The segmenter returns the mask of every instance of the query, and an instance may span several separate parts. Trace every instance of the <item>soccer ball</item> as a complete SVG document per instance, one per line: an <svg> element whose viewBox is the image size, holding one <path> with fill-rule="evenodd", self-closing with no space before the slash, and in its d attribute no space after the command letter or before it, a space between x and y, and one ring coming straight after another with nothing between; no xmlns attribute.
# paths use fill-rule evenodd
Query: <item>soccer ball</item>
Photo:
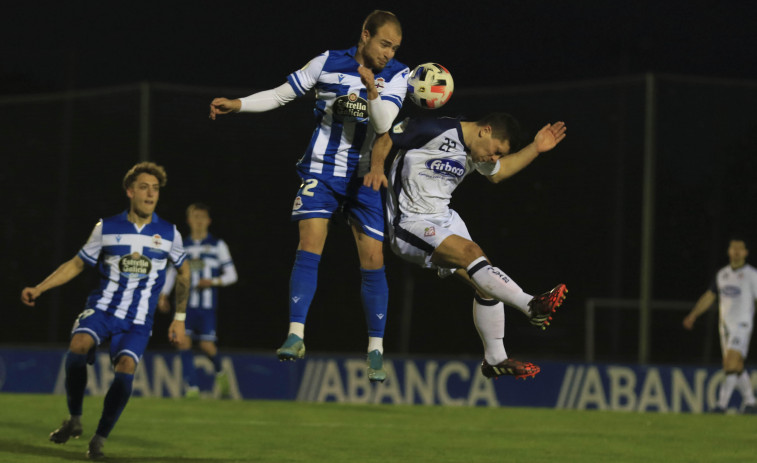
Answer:
<svg viewBox="0 0 757 463"><path fill-rule="evenodd" d="M411 73L408 80L408 97L417 105L425 109L436 109L441 107L449 101L454 89L454 85L452 77L450 73L446 68L439 64L433 63L426 63L417 66Z"/></svg>

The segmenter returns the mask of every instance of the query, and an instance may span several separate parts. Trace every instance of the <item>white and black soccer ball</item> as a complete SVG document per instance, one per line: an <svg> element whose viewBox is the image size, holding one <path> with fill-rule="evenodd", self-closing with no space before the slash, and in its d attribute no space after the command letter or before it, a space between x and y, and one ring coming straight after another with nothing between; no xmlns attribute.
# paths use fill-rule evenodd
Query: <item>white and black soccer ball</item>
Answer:
<svg viewBox="0 0 757 463"><path fill-rule="evenodd" d="M441 107L448 102L452 95L454 88L454 83L451 74L446 68L439 64L435 63L424 63L416 67L411 73L408 79L408 87L407 96L417 105L425 109L436 109Z"/></svg>

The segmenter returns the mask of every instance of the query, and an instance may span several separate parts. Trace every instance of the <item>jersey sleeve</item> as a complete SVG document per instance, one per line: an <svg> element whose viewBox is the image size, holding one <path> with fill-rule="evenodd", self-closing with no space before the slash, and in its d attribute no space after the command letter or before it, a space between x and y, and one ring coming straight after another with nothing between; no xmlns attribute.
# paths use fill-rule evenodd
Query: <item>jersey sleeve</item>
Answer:
<svg viewBox="0 0 757 463"><path fill-rule="evenodd" d="M323 69L325 62L328 57L329 52L327 51L314 58L302 68L287 76L287 80L292 87L297 96L302 96L309 90L314 87L318 80Z"/></svg>
<svg viewBox="0 0 757 463"><path fill-rule="evenodd" d="M176 280L177 272L176 268L171 264L169 264L166 269L164 286L161 290L161 295L169 295L173 289Z"/></svg>
<svg viewBox="0 0 757 463"><path fill-rule="evenodd" d="M500 162L498 159L495 163L488 162L484 162L474 163L475 169L481 174L485 176L491 176L495 174L500 170L501 166Z"/></svg>
<svg viewBox="0 0 757 463"><path fill-rule="evenodd" d="M220 278L222 286L227 286L234 283L239 279L227 245L223 240L218 240L218 257L221 270L221 274Z"/></svg>
<svg viewBox="0 0 757 463"><path fill-rule="evenodd" d="M95 226L88 240L80 250L77 255L89 266L95 266L98 260L102 247L102 219Z"/></svg>
<svg viewBox="0 0 757 463"><path fill-rule="evenodd" d="M395 104L399 108L401 108L407 92L407 82L410 70L406 66L403 70L395 74L390 81L386 83L384 89L380 95L380 99L390 101Z"/></svg>
<svg viewBox="0 0 757 463"><path fill-rule="evenodd" d="M187 256L183 246L183 241L180 233L174 224L174 238L172 244L171 250L169 256L171 263L177 268L181 267Z"/></svg>

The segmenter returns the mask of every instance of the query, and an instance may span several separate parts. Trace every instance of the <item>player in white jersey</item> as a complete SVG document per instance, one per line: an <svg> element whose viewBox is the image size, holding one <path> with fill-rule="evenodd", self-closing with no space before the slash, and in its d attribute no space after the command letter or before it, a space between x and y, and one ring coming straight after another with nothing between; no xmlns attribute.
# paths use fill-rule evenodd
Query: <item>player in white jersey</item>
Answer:
<svg viewBox="0 0 757 463"><path fill-rule="evenodd" d="M110 341L110 354L115 371L113 381L105 397L102 413L96 432L89 443L87 456L92 459L102 458L104 442L115 425L131 394L134 374L150 337L154 313L169 262L178 268L175 317L169 328L169 341L179 343L184 339L186 307L189 290L189 266L178 229L155 214L160 189L167 181L163 167L144 161L129 170L123 180L123 186L130 201L129 209L118 215L103 219L96 225L89 239L76 256L64 263L37 286L24 288L21 295L23 303L33 307L37 298L44 292L66 283L81 273L86 266L96 267L100 277L100 284L89 296L85 309L75 321L65 362L67 402L70 414L61 427L50 434L50 441L63 444L71 437L78 438L82 433L81 419L83 398L87 383L87 363L93 363L95 350L102 342Z"/></svg>
<svg viewBox="0 0 757 463"><path fill-rule="evenodd" d="M719 327L722 355L722 362L725 379L720 389L717 405L712 411L716 413L724 413L734 390L737 386L743 397L742 412L752 414L757 413L757 405L754 394L754 389L744 363L749 350L757 295L757 269L746 263L748 252L745 240L739 238L730 239L728 250L729 264L718 271L710 287L699 299L692 310L683 320L684 327L690 331L693 327L696 319L713 305L716 299L719 299Z"/></svg>
<svg viewBox="0 0 757 463"><path fill-rule="evenodd" d="M503 342L505 325L504 304L517 308L529 317L532 324L543 328L550 323L552 313L563 301L568 290L563 283L543 295L534 297L526 293L502 271L491 264L480 247L472 240L462 218L448 206L452 193L468 174L476 170L495 184L515 174L533 161L540 153L551 150L565 138L566 128L563 122L547 125L538 132L533 142L514 154L509 154L512 140L517 140L519 128L517 121L507 114L495 113L473 122L449 118L425 119L408 119L398 124L388 133L378 138L374 146L372 166L380 183L388 183L387 217L390 243L394 252L403 258L427 268L436 268L441 276L455 273L476 289L473 305L474 321L484 344L485 357L482 363L482 373L489 378L506 375L523 378L537 374L540 368L533 364L508 358ZM398 150L388 181L379 172L392 146Z"/></svg>
<svg viewBox="0 0 757 463"><path fill-rule="evenodd" d="M194 203L187 208L186 215L190 231L189 235L184 237L183 245L188 256L191 270L190 293L187 306L186 331L187 336L178 346L182 364L182 372L186 388L184 397L193 398L199 397L199 388L192 350L192 339L198 340L200 349L210 360L214 367L216 388L221 397L228 397L230 393L228 377L223 371L216 343L217 339L216 333L218 301L218 289L236 283L238 276L226 242L208 232L211 222L210 207L203 203ZM168 296L173 289L176 273L175 268L170 266L158 306L159 310L166 313L170 311Z"/></svg>
<svg viewBox="0 0 757 463"><path fill-rule="evenodd" d="M376 10L365 19L357 46L344 50L329 50L313 59L301 69L289 75L284 85L240 99L215 98L210 104L210 118L231 112L260 112L275 109L314 88L316 97L315 113L316 125L308 149L297 164L302 183L293 204L291 219L298 222L299 242L290 281L290 325L287 339L277 353L280 360L294 360L305 356L304 329L307 314L316 290L318 267L326 239L329 219L342 207L349 220L357 246L362 277L361 294L368 327L368 376L371 381L384 381L386 374L383 368L383 337L387 317L388 289L385 275L382 248L384 225L382 198L380 192L364 185L362 180L369 170L371 150L376 134L386 133L399 111L407 90L408 67L393 59L403 37L398 19L392 13Z"/></svg>

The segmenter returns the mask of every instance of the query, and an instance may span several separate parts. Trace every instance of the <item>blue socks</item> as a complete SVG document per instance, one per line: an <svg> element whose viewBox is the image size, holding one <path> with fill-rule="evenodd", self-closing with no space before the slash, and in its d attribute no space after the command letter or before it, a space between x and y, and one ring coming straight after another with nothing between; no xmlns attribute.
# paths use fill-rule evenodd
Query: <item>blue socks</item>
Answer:
<svg viewBox="0 0 757 463"><path fill-rule="evenodd" d="M290 298L289 302L290 314L290 322L305 324L309 308L315 294L317 284L318 268L321 256L310 252L298 250L290 279ZM361 269L362 278L361 289L361 296L365 313L369 336L383 338L385 329L388 303L388 287L384 267L374 270Z"/></svg>
<svg viewBox="0 0 757 463"><path fill-rule="evenodd" d="M191 349L188 349L179 351L182 365L182 375L185 382L189 387L197 386L197 377L195 368L194 363L194 357L193 353Z"/></svg>
<svg viewBox="0 0 757 463"><path fill-rule="evenodd" d="M221 372L222 368L221 362L220 355L216 354L215 356L208 356L208 357L211 361L214 367L214 370L216 374Z"/></svg>
<svg viewBox="0 0 757 463"><path fill-rule="evenodd" d="M308 311L317 287L317 282L318 268L321 256L307 251L297 250L296 257L290 279L290 296L289 294L290 321L305 324Z"/></svg>
<svg viewBox="0 0 757 463"><path fill-rule="evenodd" d="M69 413L74 416L78 416L82 415L82 410L83 398L87 383L87 354L76 354L68 350L65 362L66 375L65 380L65 386Z"/></svg>
<svg viewBox="0 0 757 463"><path fill-rule="evenodd" d="M384 267L374 270L361 269L362 278L361 291L361 296L367 324L369 336L383 338L385 329L387 315L388 301L388 287L386 279Z"/></svg>
<svg viewBox="0 0 757 463"><path fill-rule="evenodd" d="M131 374L116 372L113 382L105 397L102 415L96 431L97 435L107 438L111 430L112 430L126 405L131 394L134 375Z"/></svg>

